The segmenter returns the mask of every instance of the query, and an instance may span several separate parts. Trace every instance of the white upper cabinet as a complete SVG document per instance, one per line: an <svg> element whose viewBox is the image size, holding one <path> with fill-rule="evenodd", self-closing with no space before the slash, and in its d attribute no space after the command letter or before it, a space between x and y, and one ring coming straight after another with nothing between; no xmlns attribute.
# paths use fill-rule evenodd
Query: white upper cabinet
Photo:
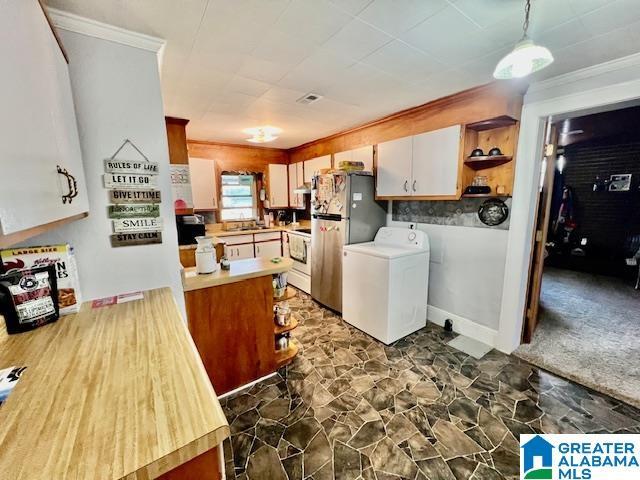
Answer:
<svg viewBox="0 0 640 480"><path fill-rule="evenodd" d="M460 159L461 125L450 127L378 144L377 171L377 196L418 196L422 197L453 196L458 195L458 186L460 175Z"/></svg>
<svg viewBox="0 0 640 480"><path fill-rule="evenodd" d="M325 156L313 158L305 161L304 164L304 181L310 183L314 175L318 170L323 169L327 169L331 168L331 155L325 155Z"/></svg>
<svg viewBox="0 0 640 480"><path fill-rule="evenodd" d="M268 164L268 180L269 202L269 208L287 208L289 205L288 193L289 195L288 180L288 165L284 164Z"/></svg>
<svg viewBox="0 0 640 480"><path fill-rule="evenodd" d="M413 136L413 156L411 194L417 196L448 196L457 194L459 163L461 125L449 127Z"/></svg>
<svg viewBox="0 0 640 480"><path fill-rule="evenodd" d="M191 184L193 203L193 208L199 210L210 210L217 209L217 189L216 166L215 161L211 159L194 158L190 156L189 161Z"/></svg>
<svg viewBox="0 0 640 480"><path fill-rule="evenodd" d="M373 145L363 147L334 154L334 160L336 169L341 161L359 162L363 162L365 171L373 171Z"/></svg>
<svg viewBox="0 0 640 480"><path fill-rule="evenodd" d="M412 152L413 148L412 137L405 137L398 139L378 144L377 173L376 192L378 196L410 196L410 191L412 160Z"/></svg>
<svg viewBox="0 0 640 480"><path fill-rule="evenodd" d="M67 63L38 2L34 1L0 1L0 57L5 67L0 76L0 103L3 113L0 117L2 172L0 176L0 233L9 234L43 225L87 212L89 208L80 145ZM58 174L58 165L66 174Z"/></svg>
<svg viewBox="0 0 640 480"><path fill-rule="evenodd" d="M288 165L289 179L289 206L292 208L304 208L304 198L303 194L298 194L293 191L303 183L303 165L302 161L297 163Z"/></svg>

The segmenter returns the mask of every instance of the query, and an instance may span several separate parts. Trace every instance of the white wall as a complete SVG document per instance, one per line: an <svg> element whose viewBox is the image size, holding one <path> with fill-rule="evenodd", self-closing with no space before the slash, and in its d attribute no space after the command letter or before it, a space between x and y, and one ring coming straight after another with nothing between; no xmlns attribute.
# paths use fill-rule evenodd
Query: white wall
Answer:
<svg viewBox="0 0 640 480"><path fill-rule="evenodd" d="M184 313L184 301L179 270L177 236L171 198L168 149L158 66L155 52L63 30L61 36L69 57L69 64L90 204L90 214L88 218L68 225L30 241L31 245L64 242L72 243L76 249L83 299L88 300L125 292L150 289L168 286L172 288L179 306ZM152 160L160 164L159 187L162 193L161 214L164 222L163 243L156 245L112 248L110 244L111 225L107 216L108 192L102 185L103 160L111 156L126 138L130 139Z"/></svg>
<svg viewBox="0 0 640 480"><path fill-rule="evenodd" d="M428 299L429 308L428 319L442 325L445 318L452 318L454 325L454 330L493 345L499 322L503 288L504 269L508 235L508 231L496 229L424 224L417 224L417 228L428 233L431 248L430 271ZM409 223L393 221L389 213L387 225L408 227Z"/></svg>

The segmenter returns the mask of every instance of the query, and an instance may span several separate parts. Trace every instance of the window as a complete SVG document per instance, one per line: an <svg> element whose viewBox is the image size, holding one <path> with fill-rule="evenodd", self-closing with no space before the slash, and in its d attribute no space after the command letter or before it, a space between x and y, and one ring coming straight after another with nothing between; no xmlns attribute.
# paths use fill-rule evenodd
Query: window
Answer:
<svg viewBox="0 0 640 480"><path fill-rule="evenodd" d="M226 221L252 219L257 217L257 205L255 191L255 180L253 175L229 174L222 174L221 178L222 188L222 199L221 220Z"/></svg>

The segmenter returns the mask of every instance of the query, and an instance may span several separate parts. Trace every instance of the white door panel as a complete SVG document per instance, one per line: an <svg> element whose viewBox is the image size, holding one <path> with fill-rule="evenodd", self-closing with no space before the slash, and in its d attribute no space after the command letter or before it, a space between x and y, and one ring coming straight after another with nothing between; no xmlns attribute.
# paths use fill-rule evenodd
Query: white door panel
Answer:
<svg viewBox="0 0 640 480"><path fill-rule="evenodd" d="M411 194L417 196L455 195L457 191L459 163L459 157L461 125L454 126L425 133L413 137L413 154Z"/></svg>
<svg viewBox="0 0 640 480"><path fill-rule="evenodd" d="M412 137L405 137L403 138L381 143L378 146L377 177L376 196L410 196L411 169L412 159Z"/></svg>

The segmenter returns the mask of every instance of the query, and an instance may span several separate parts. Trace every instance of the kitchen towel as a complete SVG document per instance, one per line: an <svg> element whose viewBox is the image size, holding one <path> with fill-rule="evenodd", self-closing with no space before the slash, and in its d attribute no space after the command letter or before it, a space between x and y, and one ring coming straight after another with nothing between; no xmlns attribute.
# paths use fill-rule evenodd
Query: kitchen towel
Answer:
<svg viewBox="0 0 640 480"><path fill-rule="evenodd" d="M297 235L289 235L289 253L291 258L298 261L306 263L307 257L306 245L303 238Z"/></svg>

